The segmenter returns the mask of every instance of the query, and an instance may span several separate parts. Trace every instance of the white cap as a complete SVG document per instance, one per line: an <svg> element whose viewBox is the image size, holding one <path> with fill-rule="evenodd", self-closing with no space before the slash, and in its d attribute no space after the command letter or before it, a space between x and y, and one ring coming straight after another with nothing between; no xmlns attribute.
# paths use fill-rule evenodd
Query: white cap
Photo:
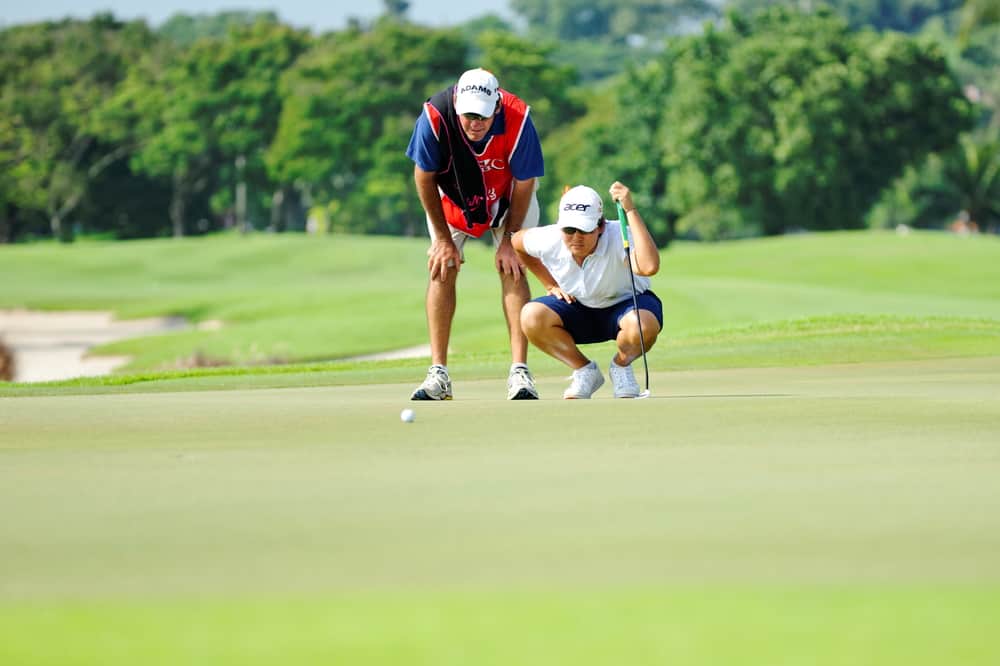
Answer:
<svg viewBox="0 0 1000 666"><path fill-rule="evenodd" d="M455 109L458 114L472 113L486 117L493 117L497 103L500 98L499 85L497 78L491 73L483 69L473 69L465 72L460 78L455 89Z"/></svg>
<svg viewBox="0 0 1000 666"><path fill-rule="evenodd" d="M587 232L593 231L603 217L603 203L599 194L590 187L579 185L568 190L560 200L557 224L559 228L572 227Z"/></svg>

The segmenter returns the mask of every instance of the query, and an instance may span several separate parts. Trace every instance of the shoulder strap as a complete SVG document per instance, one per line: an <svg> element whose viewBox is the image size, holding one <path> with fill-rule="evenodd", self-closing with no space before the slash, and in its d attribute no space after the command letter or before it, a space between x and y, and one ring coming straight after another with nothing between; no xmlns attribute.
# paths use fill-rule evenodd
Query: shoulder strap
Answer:
<svg viewBox="0 0 1000 666"><path fill-rule="evenodd" d="M472 230L475 226L489 223L489 215L486 197L486 187L482 172L473 151L461 129L453 103L453 88L449 88L431 97L427 103L440 113L442 120L442 132L438 138L443 162L447 165L445 169L437 174L438 184L442 191L463 210L468 230Z"/></svg>

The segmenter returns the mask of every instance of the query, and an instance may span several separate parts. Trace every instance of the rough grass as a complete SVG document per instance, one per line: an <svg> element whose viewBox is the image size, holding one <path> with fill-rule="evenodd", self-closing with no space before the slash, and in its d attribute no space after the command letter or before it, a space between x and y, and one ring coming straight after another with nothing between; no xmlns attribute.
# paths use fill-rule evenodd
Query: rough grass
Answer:
<svg viewBox="0 0 1000 666"><path fill-rule="evenodd" d="M682 335L666 336L649 356L648 364L652 372L735 367L767 367L990 356L1000 350L1000 321L989 319L844 315L806 318L693 331ZM346 361L196 368L82 378L44 383L0 386L0 396L30 396L188 390L220 390L308 386L359 385L374 383L410 382L423 374L426 358L404 360L354 362ZM506 352L455 355L453 363L462 377L478 379L504 375L510 360ZM530 359L536 376L563 376L567 372L564 366L536 352ZM605 364L614 352L610 344L590 346L587 352Z"/></svg>
<svg viewBox="0 0 1000 666"><path fill-rule="evenodd" d="M72 248L49 244L0 247L0 284L16 285L0 291L0 307L55 309L111 309L121 317L178 314L194 322L222 321L221 330L197 330L114 343L96 352L130 355L134 360L121 374L148 374L186 368L194 355L249 367L270 363L313 364L426 343L423 299L426 282L425 239L224 235L210 238L85 244ZM1000 240L992 237L961 238L935 233L916 233L903 237L885 233L859 232L809 235L709 245L677 244L664 252L663 267L653 286L665 301L666 331L652 361L665 367L685 367L711 355L713 363L757 364L773 362L759 354L784 356L781 344L761 351L753 325L770 326L772 343L788 321L834 322L825 329L847 326L870 330L872 343L890 343L897 332L919 357L979 353L968 339L950 351L953 340L932 327L922 344L920 330L898 331L898 321L935 319L937 328L954 328L956 339L982 325L977 320L1000 321ZM454 362L477 367L481 358L505 363L507 344L490 248L474 243L462 271L452 345ZM747 348L723 354L670 358L673 344L683 349L702 335L707 342L717 336L747 339ZM828 362L840 353L834 345L818 362ZM842 356L862 360L866 357L857 347ZM885 350L873 345L871 359L886 358Z"/></svg>

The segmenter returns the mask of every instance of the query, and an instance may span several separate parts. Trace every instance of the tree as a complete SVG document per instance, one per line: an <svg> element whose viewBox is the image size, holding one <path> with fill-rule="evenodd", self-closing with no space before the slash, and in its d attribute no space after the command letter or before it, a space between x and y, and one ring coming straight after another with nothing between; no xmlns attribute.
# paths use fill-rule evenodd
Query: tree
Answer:
<svg viewBox="0 0 1000 666"><path fill-rule="evenodd" d="M899 225L940 229L960 220L982 231L1000 232L1000 135L994 130L964 134L955 148L943 153L933 153L921 164L908 168L902 177L885 191L881 200L869 217L872 226L893 228Z"/></svg>
<svg viewBox="0 0 1000 666"><path fill-rule="evenodd" d="M157 34L180 46L186 47L203 38L222 39L233 29L245 28L260 22L276 24L280 21L274 11L254 11L236 10L207 14L192 14L178 13L174 14L158 28Z"/></svg>
<svg viewBox="0 0 1000 666"><path fill-rule="evenodd" d="M618 87L618 108L613 127L603 127L603 143L633 162L619 167L649 199L649 219L664 220L682 233L704 238L724 238L754 233L777 234L793 228L824 229L863 227L865 214L883 189L909 164L919 162L928 152L946 150L971 123L971 109L939 51L901 34L851 33L845 21L825 11L807 15L776 8L748 19L731 12L722 26L672 42L655 64L629 72ZM653 230L659 244L664 242L663 230Z"/></svg>
<svg viewBox="0 0 1000 666"><path fill-rule="evenodd" d="M563 124L571 122L583 114L584 107L574 96L573 92L577 79L577 72L571 67L554 64L550 58L555 49L552 44L528 40L507 32L492 31L481 34L477 43L481 55L476 64L495 73L504 89L510 90L530 105L533 122L542 138L553 129Z"/></svg>
<svg viewBox="0 0 1000 666"><path fill-rule="evenodd" d="M949 65L961 82L966 95L975 106L979 114L978 125L985 127L992 125L996 129L1000 129L1000 24L984 25L974 30L964 39L953 35L954 26L944 21L930 21L921 33L921 37L940 46L945 54Z"/></svg>
<svg viewBox="0 0 1000 666"><path fill-rule="evenodd" d="M80 221L85 231L107 235L117 239L149 238L168 235L171 230L164 212L169 209L171 198L170 184L168 180L154 178L135 171L126 158L115 162L90 183L88 196L81 204L76 216ZM208 209L200 210L195 207L200 216L205 216Z"/></svg>
<svg viewBox="0 0 1000 666"><path fill-rule="evenodd" d="M785 0L731 0L729 7L746 15L776 7L787 7L791 4L802 12L810 13L827 7L848 21L849 26L854 30L870 27L880 31L891 30L912 33L918 32L928 19L949 15L963 5L963 0L800 0L790 3Z"/></svg>
<svg viewBox="0 0 1000 666"><path fill-rule="evenodd" d="M532 33L556 40L581 41L607 40L624 42L631 37L637 36L658 41L668 34L674 33L687 20L715 16L715 6L706 0L512 0L509 4L514 11L524 17Z"/></svg>
<svg viewBox="0 0 1000 666"><path fill-rule="evenodd" d="M690 98L680 86L670 103L672 145L700 143L704 148L692 163L677 151L667 157L675 169L695 164L704 180L705 195L693 197L681 210L692 211L697 201L728 202L739 210L743 219L771 235L791 228L830 229L862 227L864 215L882 190L908 164L920 161L928 152L952 146L959 132L971 124L971 111L940 53L900 34L850 33L845 22L829 13L802 14L773 9L747 21L733 14L718 69L700 80L703 90L722 102L710 118L699 114L704 126L693 134L680 124L705 106L699 97ZM671 181L669 192L681 196Z"/></svg>
<svg viewBox="0 0 1000 666"><path fill-rule="evenodd" d="M165 58L150 58L136 72L117 100L108 106L112 112L132 118L131 126L138 148L133 162L138 170L153 177L169 179L172 189L170 216L174 236L185 235L189 230L189 207L198 195L209 194L216 214L233 210L242 215L253 201L261 201L257 208L267 205L274 193L264 163L264 155L276 132L281 109L278 81L281 75L309 45L308 34L271 21L259 21L251 26L232 29L223 40L203 39L184 52L167 51ZM246 199L241 195L249 190L253 193Z"/></svg>
<svg viewBox="0 0 1000 666"><path fill-rule="evenodd" d="M331 229L363 233L399 233L409 229L416 212L412 180L412 164L402 155L422 102L436 91L452 83L465 66L468 45L457 31L430 29L391 19L380 19L369 32L356 28L325 36L282 77L281 90L285 101L276 137L267 154L268 172L277 183L293 184L315 200L333 202Z"/></svg>
<svg viewBox="0 0 1000 666"><path fill-rule="evenodd" d="M995 25L1000 22L1000 0L964 0L959 35L961 43L967 43L969 37L975 29Z"/></svg>
<svg viewBox="0 0 1000 666"><path fill-rule="evenodd" d="M102 139L94 124L94 113L124 80L129 66L154 39L143 22L121 23L105 13L87 21L49 22L11 28L0 33L0 119L0 157L5 175L0 181L5 205L11 203L20 209L45 211L53 235L68 240L72 235L72 227L64 222L87 197L90 185L103 171L128 155L128 144Z"/></svg>
<svg viewBox="0 0 1000 666"><path fill-rule="evenodd" d="M372 153L377 156L361 181L358 195L350 198L343 212L363 207L375 224L366 229L382 234L402 235L412 237L426 233L423 208L415 194L412 175L414 166L401 148L406 145L413 130L413 119L401 114L385 118L381 134L375 142ZM335 230L350 232L359 231L348 222L349 214L340 214L335 220Z"/></svg>
<svg viewBox="0 0 1000 666"><path fill-rule="evenodd" d="M926 226L938 226L943 221L949 221L956 218L963 219L981 230L995 232L1000 231L1000 137L995 132L988 136L964 135L956 148L943 155L931 155L925 170L937 176L916 189L913 195L920 209L917 219Z"/></svg>
<svg viewBox="0 0 1000 666"><path fill-rule="evenodd" d="M384 15L400 20L405 20L408 11L410 7L410 3L406 0L382 0Z"/></svg>
<svg viewBox="0 0 1000 666"><path fill-rule="evenodd" d="M533 40L556 44L550 58L553 63L573 66L582 81L599 81L618 74L631 64L648 61L661 49L664 39L688 31L700 21L718 17L717 3L712 0L583 0L512 0L509 6L526 20L528 36Z"/></svg>

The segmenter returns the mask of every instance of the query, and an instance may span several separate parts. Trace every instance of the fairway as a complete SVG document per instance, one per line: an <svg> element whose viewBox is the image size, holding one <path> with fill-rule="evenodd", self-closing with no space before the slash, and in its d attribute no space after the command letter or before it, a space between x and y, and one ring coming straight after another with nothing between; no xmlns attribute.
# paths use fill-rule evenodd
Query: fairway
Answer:
<svg viewBox="0 0 1000 666"><path fill-rule="evenodd" d="M0 400L0 662L13 664L252 663L534 663L770 663L990 664L1000 657L1000 357L779 368L653 372L649 401L613 401L605 388L591 401L560 401L564 377L541 377L538 403L503 401L503 379L455 379L456 399L449 403L409 403L410 384L10 398ZM416 423L400 423L399 411L415 405Z"/></svg>

